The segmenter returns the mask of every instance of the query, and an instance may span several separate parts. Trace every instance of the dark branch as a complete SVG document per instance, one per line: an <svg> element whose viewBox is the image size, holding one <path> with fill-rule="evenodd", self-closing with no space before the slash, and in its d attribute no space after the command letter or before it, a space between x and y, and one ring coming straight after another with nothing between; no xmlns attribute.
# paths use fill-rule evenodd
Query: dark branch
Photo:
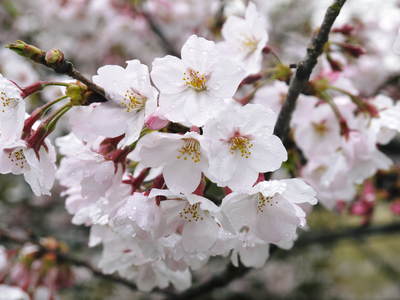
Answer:
<svg viewBox="0 0 400 300"><path fill-rule="evenodd" d="M201 284L193 287L179 294L171 295L166 298L169 300L194 299L203 295L211 292L214 290L225 286L236 279L241 277L250 271L251 269L243 266L235 267L230 263L223 272L212 277L212 278Z"/></svg>
<svg viewBox="0 0 400 300"><path fill-rule="evenodd" d="M40 49L35 46L27 44L22 41L17 41L6 46L8 48L20 55L28 58L35 62L43 65L53 70L57 73L67 75L81 82L87 86L89 90L90 90L96 94L97 98L94 102L103 102L107 100L105 92L103 88L97 85L80 73L74 66L70 61L64 58L64 54L58 49L53 49L46 52Z"/></svg>
<svg viewBox="0 0 400 300"><path fill-rule="evenodd" d="M295 247L297 249L308 246L314 244L322 244L327 245L345 239L355 239L374 235L385 234L398 234L400 231L400 222L390 224L367 227L346 228L336 231L328 232L326 231L318 233L309 233L305 234L296 242Z"/></svg>
<svg viewBox="0 0 400 300"><path fill-rule="evenodd" d="M338 231L313 233L309 233L303 234L295 244L294 251L299 250L306 247L317 244L329 245L344 239L357 239L374 235L387 234L398 234L400 231L400 222L391 224L369 227L345 228ZM209 293L219 288L226 286L235 280L241 277L253 269L242 266L236 268L230 264L229 264L223 272L214 276L203 283L189 289L180 294L172 295L167 298L168 300L185 299L193 299ZM279 251L282 257L288 255L293 251ZM270 256L279 250L275 247L271 247Z"/></svg>
<svg viewBox="0 0 400 300"><path fill-rule="evenodd" d="M328 40L329 34L333 24L340 12L346 0L335 0L333 4L328 8L321 26L318 32L312 40L307 50L306 58L297 65L297 69L295 74L292 78L289 87L288 95L279 115L274 131L274 134L278 136L283 142L285 139L289 129L290 122L296 103L297 98L306 86L309 80L311 73L317 62L317 60L323 51L323 47Z"/></svg>

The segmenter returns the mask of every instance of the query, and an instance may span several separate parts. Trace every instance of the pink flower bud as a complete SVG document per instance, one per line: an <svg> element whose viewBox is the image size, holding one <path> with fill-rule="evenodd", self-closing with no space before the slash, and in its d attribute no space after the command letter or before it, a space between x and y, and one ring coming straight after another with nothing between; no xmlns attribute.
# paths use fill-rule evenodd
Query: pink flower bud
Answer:
<svg viewBox="0 0 400 300"><path fill-rule="evenodd" d="M270 53L272 49L268 46L265 46L262 51L264 55L265 54L269 54Z"/></svg>
<svg viewBox="0 0 400 300"><path fill-rule="evenodd" d="M196 126L192 126L190 129L191 132L195 132L200 134L200 128Z"/></svg>
<svg viewBox="0 0 400 300"><path fill-rule="evenodd" d="M345 51L350 55L356 58L360 57L360 56L365 54L366 52L366 50L360 46L348 44L346 43L345 43L340 44L340 45L344 51Z"/></svg>
<svg viewBox="0 0 400 300"><path fill-rule="evenodd" d="M169 124L169 120L167 120L159 116L153 114L148 117L145 123L146 127L153 130L157 130L161 129L165 127Z"/></svg>
<svg viewBox="0 0 400 300"><path fill-rule="evenodd" d="M344 35L351 35L353 32L355 28L353 25L347 24L342 25L344 26L334 28L332 31L332 32L336 33L340 33Z"/></svg>

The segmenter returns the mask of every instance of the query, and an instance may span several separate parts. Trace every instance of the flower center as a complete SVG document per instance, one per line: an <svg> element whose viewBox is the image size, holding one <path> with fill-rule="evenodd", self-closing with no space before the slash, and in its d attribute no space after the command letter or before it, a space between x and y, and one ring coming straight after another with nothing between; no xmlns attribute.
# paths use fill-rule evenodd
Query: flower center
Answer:
<svg viewBox="0 0 400 300"><path fill-rule="evenodd" d="M204 219L201 215L200 207L200 203L199 202L191 205L188 205L179 212L179 216L188 222L194 222L201 221Z"/></svg>
<svg viewBox="0 0 400 300"><path fill-rule="evenodd" d="M259 41L253 36L245 36L242 41L242 45L245 50L247 50L248 53L252 53L253 52L257 49Z"/></svg>
<svg viewBox="0 0 400 300"><path fill-rule="evenodd" d="M12 108L16 106L18 101L18 98L12 98L8 97L6 93L4 91L0 91L0 112L4 112L9 108L11 107Z"/></svg>
<svg viewBox="0 0 400 300"><path fill-rule="evenodd" d="M262 193L258 193L257 198L258 196L257 207L257 211L260 213L264 212L265 207L266 205L273 206L273 205L278 203L277 201L273 201L273 198L275 197L271 196L265 197Z"/></svg>
<svg viewBox="0 0 400 300"><path fill-rule="evenodd" d="M237 151L239 151L241 156L245 158L249 158L251 154L250 150L253 146L253 144L251 143L249 138L244 136L234 136L229 140L230 146L230 153L233 154Z"/></svg>
<svg viewBox="0 0 400 300"><path fill-rule="evenodd" d="M325 121L322 121L318 123L314 122L312 124L313 128L318 135L322 137L327 134L327 133L329 129L327 126Z"/></svg>
<svg viewBox="0 0 400 300"><path fill-rule="evenodd" d="M136 111L136 110L140 110L144 107L147 100L147 97L146 97L141 94L136 90L132 88L129 88L125 93L124 97L122 101L122 105L125 107L127 112Z"/></svg>
<svg viewBox="0 0 400 300"><path fill-rule="evenodd" d="M189 159L188 158L188 157L192 159L192 161L196 163L200 162L200 144L196 139L192 138L183 138L184 144L178 151L179 153L177 157L179 159L183 158L185 160Z"/></svg>
<svg viewBox="0 0 400 300"><path fill-rule="evenodd" d="M24 154L23 149L19 149L21 150L15 150L9 153L8 156L9 160L17 167L21 169L25 169L28 165Z"/></svg>
<svg viewBox="0 0 400 300"><path fill-rule="evenodd" d="M187 86L191 87L192 88L197 91L201 91L206 90L207 86L206 85L207 79L208 79L206 75L198 73L200 72L198 71L194 71L193 69L189 69L185 72L184 73L183 80Z"/></svg>

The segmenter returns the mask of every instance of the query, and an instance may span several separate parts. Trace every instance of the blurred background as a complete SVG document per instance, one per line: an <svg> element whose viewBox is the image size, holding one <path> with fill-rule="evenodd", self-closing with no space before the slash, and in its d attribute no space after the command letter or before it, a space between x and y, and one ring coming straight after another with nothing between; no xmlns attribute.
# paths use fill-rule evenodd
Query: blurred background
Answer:
<svg viewBox="0 0 400 300"><path fill-rule="evenodd" d="M231 14L243 14L247 3L239 0L142 0L0 0L0 73L22 86L26 86L38 80L55 79L66 80L20 57L2 46L19 38L43 49L60 48L82 73L90 76L96 73L97 68L105 64L123 64L126 60L136 58L149 65L154 58L170 53L177 53L189 35L194 33L218 41L222 22ZM258 299L383 300L400 299L400 234L388 234L384 231L369 237L355 233L329 241L317 238L315 242L301 244L290 251L281 251L269 260L265 268L253 271L226 287L202 299ZM396 99L400 97L400 42L398 35L400 24L400 0L348 0L335 26L352 25L358 30L354 38L367 52L354 63L358 71L348 76L363 95L384 93ZM0 227L14 233L29 232L33 235L54 237L58 241L66 244L67 251L77 257L88 258L95 264L101 250L87 247L88 230L84 227L72 225L62 197L62 187L56 185L51 197L34 197L22 178L16 176L0 175ZM303 235L308 238L351 228L378 226L400 222L400 186L399 167L400 143L398 138L381 149L397 163L392 170L379 173L369 180L370 198L366 204L362 191L352 204L329 211L319 206L310 214L307 231L300 234L299 242ZM303 57L310 38L320 23L331 0L253 0L268 20L269 45L285 64L297 63ZM74 268L74 275L69 277L74 284L61 284L59 299L156 299L160 297L136 293L120 285L94 277L86 268ZM226 260L216 259L195 274L194 281L199 281L224 268ZM61 90L54 88L35 96L29 102L32 106L55 99ZM12 255L13 246L6 243L8 255ZM58 135L65 133L60 125ZM8 280L1 275L0 280Z"/></svg>

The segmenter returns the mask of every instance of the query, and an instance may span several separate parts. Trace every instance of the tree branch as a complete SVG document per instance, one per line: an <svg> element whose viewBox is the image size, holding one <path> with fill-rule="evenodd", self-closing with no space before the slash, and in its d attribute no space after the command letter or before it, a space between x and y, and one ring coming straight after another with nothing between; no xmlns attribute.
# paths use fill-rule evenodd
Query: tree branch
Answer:
<svg viewBox="0 0 400 300"><path fill-rule="evenodd" d="M308 246L314 244L323 244L325 245L337 242L337 241L345 239L357 239L362 237L366 237L374 235L385 234L396 234L400 232L400 222L396 222L396 223L381 225L365 227L348 228L344 228L340 230L334 231L328 231L312 233L306 233L296 242L295 247L297 249Z"/></svg>
<svg viewBox="0 0 400 300"><path fill-rule="evenodd" d="M96 94L97 98L94 102L103 102L107 101L106 95L104 89L93 82L87 78L77 70L74 66L71 61L65 59L64 55L61 51L57 49L53 49L46 52L40 49L35 46L27 44L24 42L19 40L15 42L7 45L6 47L18 54L22 56L26 57L37 63L41 64L53 70L57 73L67 75L81 82L87 86L89 90L90 90Z"/></svg>
<svg viewBox="0 0 400 300"><path fill-rule="evenodd" d="M92 273L96 277L112 282L120 284L128 288L133 291L138 291L136 286L133 282L118 276L110 274L105 274L97 268L91 265L88 261L80 259L58 251L51 250L52 253L56 254L57 258L60 262L63 262L76 267L81 267L86 269ZM43 246L40 242L37 237L26 238L22 238L14 235L0 228L0 242L9 242L14 244L23 245L29 243L36 245L44 253L50 252L50 250ZM166 291L162 291L157 289L152 292L166 294L170 294Z"/></svg>
<svg viewBox="0 0 400 300"><path fill-rule="evenodd" d="M398 234L400 231L400 222L391 224L369 227L345 228L338 231L311 233L304 233L295 244L294 250L299 250L306 247L317 244L322 244L326 245L334 243L344 239L360 239L358 238L382 234ZM209 293L219 288L226 286L235 280L248 273L253 268L248 268L241 265L239 268L236 268L230 263L223 272L212 277L206 281L185 291L181 294L171 295L167 298L168 300L193 299ZM271 255L278 251L284 256L289 255L292 251L279 250L276 246L271 247L270 255Z"/></svg>
<svg viewBox="0 0 400 300"><path fill-rule="evenodd" d="M215 275L211 278L203 283L192 287L185 291L179 294L171 295L165 299L168 299L166 300L194 299L203 295L210 293L215 290L223 287L227 285L236 279L241 277L248 273L252 269L241 265L238 267L236 267L231 264L229 264L223 272L219 274Z"/></svg>
<svg viewBox="0 0 400 300"><path fill-rule="evenodd" d="M323 22L318 32L309 45L305 59L297 64L297 69L295 74L292 78L289 87L288 94L278 117L278 119L274 129L274 134L278 136L283 141L285 140L288 133L290 122L296 103L297 98L306 86L309 80L311 73L317 62L318 57L321 55L324 45L328 40L329 34L333 24L340 12L346 0L335 0L333 4L327 9Z"/></svg>

